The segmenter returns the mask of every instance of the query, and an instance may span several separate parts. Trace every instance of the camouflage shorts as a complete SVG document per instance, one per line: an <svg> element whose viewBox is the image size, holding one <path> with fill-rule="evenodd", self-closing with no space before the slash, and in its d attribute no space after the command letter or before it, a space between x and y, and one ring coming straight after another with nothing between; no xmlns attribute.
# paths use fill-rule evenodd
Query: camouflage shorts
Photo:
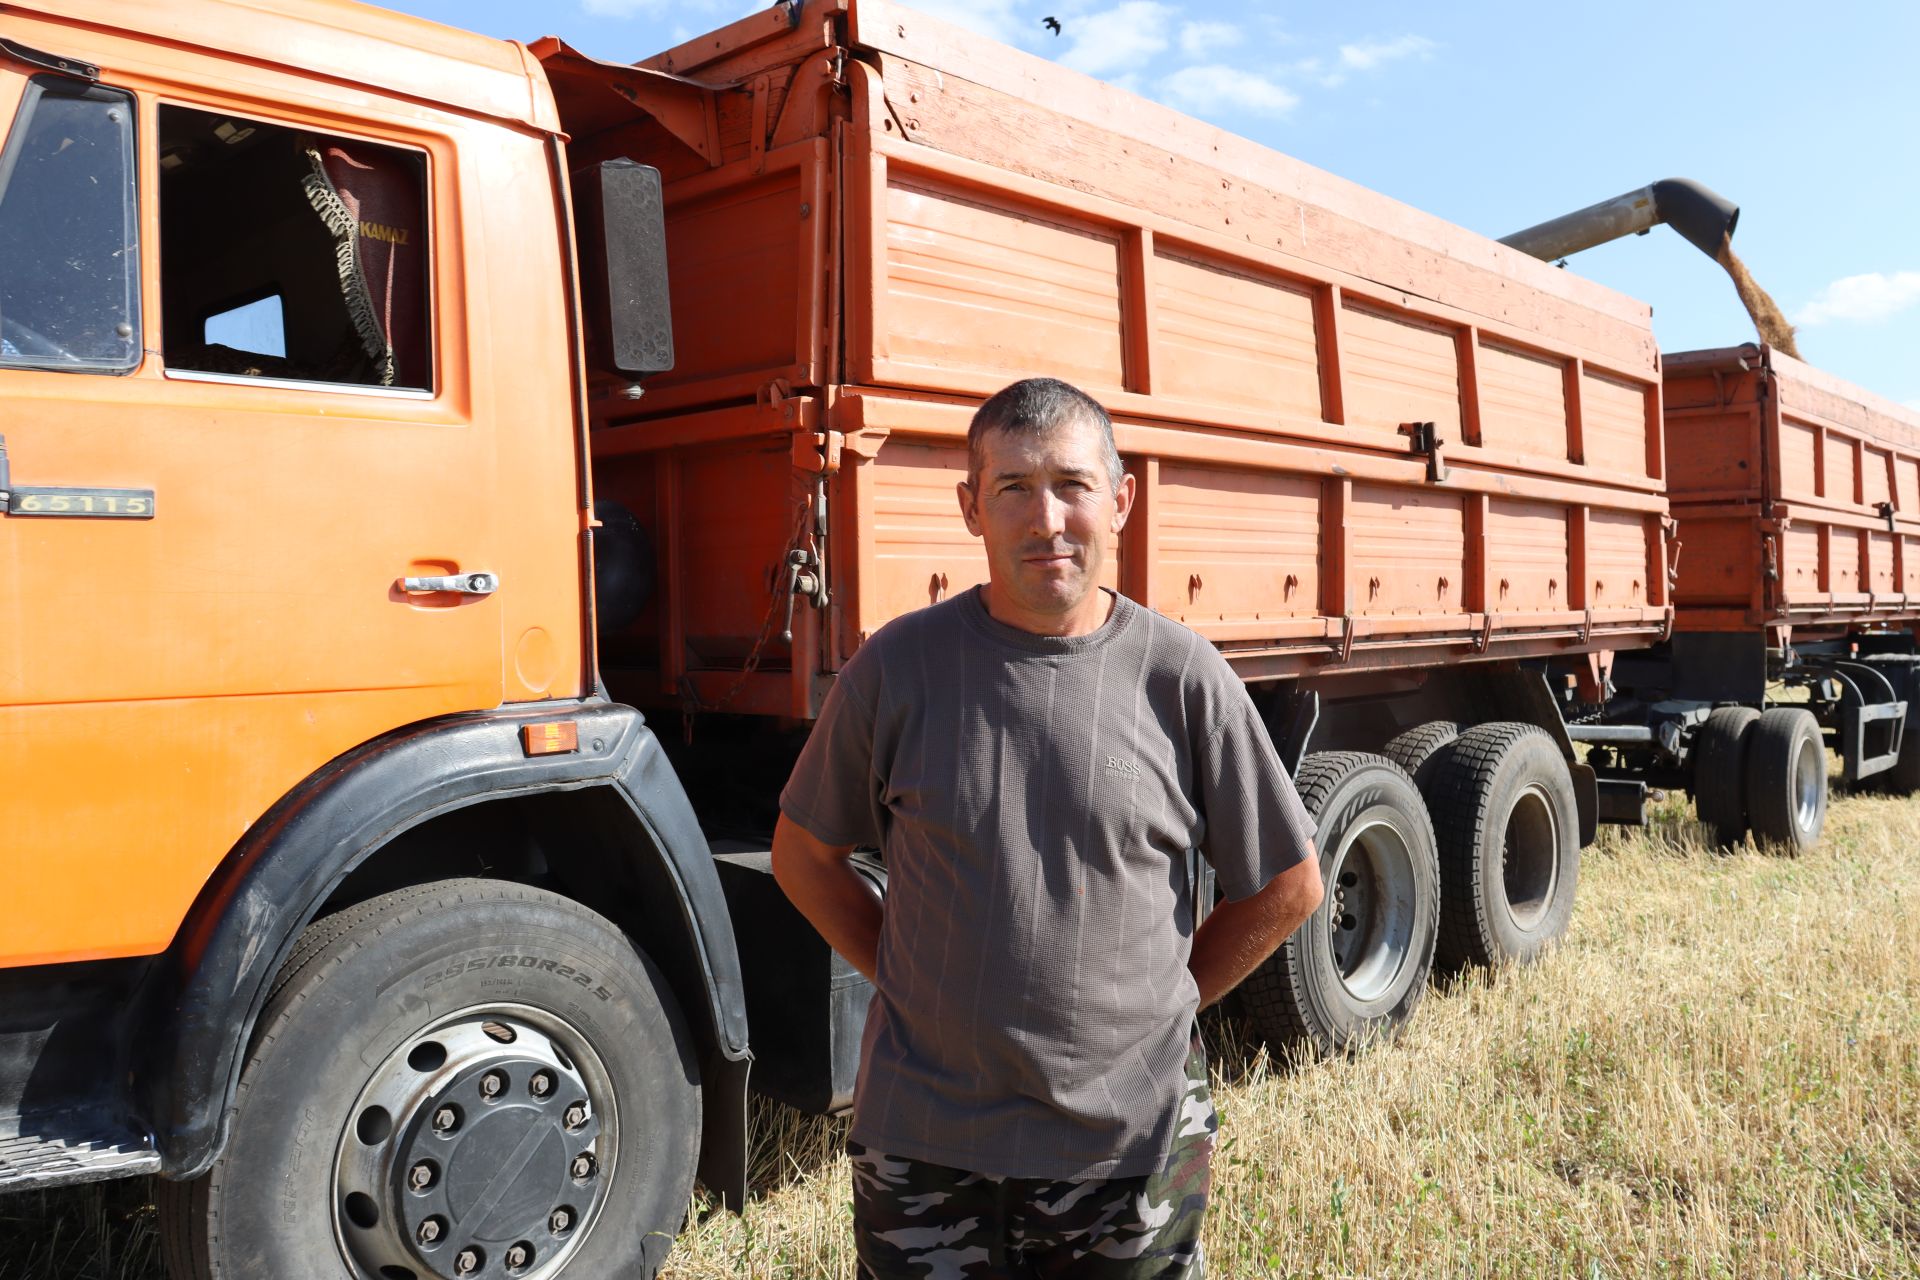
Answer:
<svg viewBox="0 0 1920 1280"><path fill-rule="evenodd" d="M894 1158L849 1141L853 1169L855 1239L860 1280L1200 1280L1205 1270L1200 1235L1210 1187L1210 1162L1217 1122L1209 1094L1204 1057L1196 1038L1187 1063L1188 1085L1173 1146L1160 1171L1137 1177L1076 1181L992 1177L914 1160Z"/></svg>

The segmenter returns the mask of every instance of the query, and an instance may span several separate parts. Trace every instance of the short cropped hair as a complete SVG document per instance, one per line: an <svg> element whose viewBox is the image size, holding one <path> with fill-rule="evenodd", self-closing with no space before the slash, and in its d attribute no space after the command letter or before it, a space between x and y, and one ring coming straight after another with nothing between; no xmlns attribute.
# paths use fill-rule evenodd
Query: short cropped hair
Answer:
<svg viewBox="0 0 1920 1280"><path fill-rule="evenodd" d="M1014 382L987 399L973 415L968 430L969 484L977 484L984 461L983 439L988 432L999 431L1016 436L1043 435L1079 420L1099 427L1104 449L1104 461L1111 489L1117 492L1126 474L1115 444L1110 415L1098 401L1062 379L1036 377Z"/></svg>

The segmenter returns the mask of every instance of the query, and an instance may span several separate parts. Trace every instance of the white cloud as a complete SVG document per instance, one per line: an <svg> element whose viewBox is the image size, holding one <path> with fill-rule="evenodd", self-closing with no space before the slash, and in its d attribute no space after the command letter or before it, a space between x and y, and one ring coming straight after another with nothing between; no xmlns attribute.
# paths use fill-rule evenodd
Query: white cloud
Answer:
<svg viewBox="0 0 1920 1280"><path fill-rule="evenodd" d="M1371 70L1385 63L1413 56L1428 57L1437 47L1435 42L1423 36L1408 34L1389 40L1369 39L1343 45L1339 49L1341 63L1350 69L1362 71Z"/></svg>
<svg viewBox="0 0 1920 1280"><path fill-rule="evenodd" d="M1261 115L1283 116L1299 104L1298 95L1262 75L1223 65L1205 64L1183 68L1159 81L1160 95L1170 104L1202 114L1210 114L1213 109L1230 107Z"/></svg>
<svg viewBox="0 0 1920 1280"><path fill-rule="evenodd" d="M1347 76L1343 70L1327 70L1321 57L1309 56L1295 61L1288 70L1291 75L1310 80L1322 87L1330 89L1337 88L1346 82Z"/></svg>
<svg viewBox="0 0 1920 1280"><path fill-rule="evenodd" d="M1108 10L1085 14L1072 19L1065 34L1074 41L1060 63L1097 77L1136 69L1169 46L1167 33L1178 16L1178 9L1157 0L1128 0Z"/></svg>
<svg viewBox="0 0 1920 1280"><path fill-rule="evenodd" d="M1214 21L1199 21L1184 23L1180 35L1180 46L1183 53L1189 57L1197 59L1204 58L1216 49L1232 47L1242 42L1242 34L1239 28L1229 23Z"/></svg>
<svg viewBox="0 0 1920 1280"><path fill-rule="evenodd" d="M1877 323L1920 303L1920 271L1901 271L1892 273L1875 272L1841 278L1830 283L1792 317L1795 324L1809 326L1833 322Z"/></svg>

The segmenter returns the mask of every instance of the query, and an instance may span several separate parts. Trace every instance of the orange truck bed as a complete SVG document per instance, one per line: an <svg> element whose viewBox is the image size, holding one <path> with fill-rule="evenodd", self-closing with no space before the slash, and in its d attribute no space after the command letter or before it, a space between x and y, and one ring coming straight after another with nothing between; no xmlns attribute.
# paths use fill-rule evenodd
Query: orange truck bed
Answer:
<svg viewBox="0 0 1920 1280"><path fill-rule="evenodd" d="M1659 364L1645 305L1145 100L887 3L819 0L746 18L632 68L595 63L551 40L537 45L573 136L574 163L627 154L665 174L677 367L631 400L610 389L593 401L596 493L626 503L660 540L661 594L647 615L603 646L603 663L643 673L622 696L802 717L816 709L825 677L887 620L984 579L985 560L956 515L967 419L978 400L1016 378L1041 373L1070 379L1108 404L1141 501L1115 555L1113 585L1214 640L1249 679L1644 646L1669 626ZM824 559L826 607L797 602L792 644L783 639L787 594L766 572L798 551Z"/></svg>
<svg viewBox="0 0 1920 1280"><path fill-rule="evenodd" d="M1671 499L1683 549L1675 580L1676 628L1688 631L1774 630L1774 644L1840 629L1920 620L1920 416L1764 345L1671 354L1665 358L1666 429Z"/></svg>

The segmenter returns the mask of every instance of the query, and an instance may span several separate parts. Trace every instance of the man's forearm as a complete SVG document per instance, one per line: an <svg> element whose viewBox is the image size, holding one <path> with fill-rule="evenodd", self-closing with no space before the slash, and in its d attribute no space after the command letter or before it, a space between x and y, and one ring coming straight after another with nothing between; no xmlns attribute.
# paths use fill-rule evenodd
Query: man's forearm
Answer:
<svg viewBox="0 0 1920 1280"><path fill-rule="evenodd" d="M1200 1008L1215 1004L1266 960L1319 906L1323 893L1316 854L1310 848L1304 861L1273 879L1258 893L1242 901L1217 903L1194 936L1188 965L1199 992Z"/></svg>
<svg viewBox="0 0 1920 1280"><path fill-rule="evenodd" d="M880 898L847 859L851 847L827 845L782 815L777 825L772 850L772 865L776 881L796 907L836 953L842 956L870 981L876 981L877 955L883 912Z"/></svg>

